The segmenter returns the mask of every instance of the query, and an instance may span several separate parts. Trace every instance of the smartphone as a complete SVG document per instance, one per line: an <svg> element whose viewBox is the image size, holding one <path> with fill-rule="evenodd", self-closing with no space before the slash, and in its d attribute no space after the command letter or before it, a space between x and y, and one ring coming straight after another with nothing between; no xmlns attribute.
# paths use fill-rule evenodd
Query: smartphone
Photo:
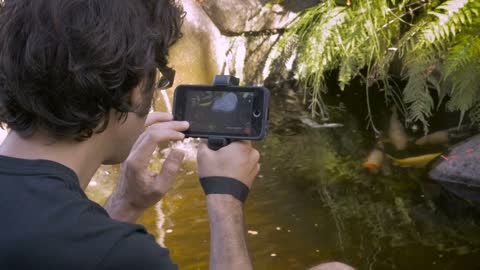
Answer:
<svg viewBox="0 0 480 270"><path fill-rule="evenodd" d="M263 87L227 86L191 85L180 85L175 89L173 110L174 120L181 121L188 121L191 127L185 133L187 137L207 138L212 137L219 137L227 139L252 140L258 140L262 139L266 136L268 127L270 95L269 90Z"/></svg>

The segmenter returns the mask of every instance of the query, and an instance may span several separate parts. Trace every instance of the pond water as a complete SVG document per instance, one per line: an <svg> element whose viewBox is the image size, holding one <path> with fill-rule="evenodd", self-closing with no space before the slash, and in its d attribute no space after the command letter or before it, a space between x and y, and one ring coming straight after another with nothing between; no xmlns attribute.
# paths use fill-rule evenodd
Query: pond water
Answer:
<svg viewBox="0 0 480 270"><path fill-rule="evenodd" d="M340 260L351 264L360 269L480 269L480 231L474 214L461 203L439 191L437 186L429 184L422 176L423 170L399 168L392 168L388 175L372 176L362 170L360 164L367 151L364 134L348 124L343 129L311 130L299 127L275 131L263 142L256 144L262 153L262 170L246 203L246 222L248 243L257 269L304 269L318 263L333 260ZM177 179L175 186L160 204L145 213L141 221L160 243L170 248L174 260L184 269L208 269L209 231L204 195L198 183L194 162L195 140L177 146L189 151L189 157ZM104 167L96 175L87 191L90 196L101 203L108 195L118 176L118 167ZM158 169L164 155L160 151L152 163L152 169Z"/></svg>
<svg viewBox="0 0 480 270"><path fill-rule="evenodd" d="M480 269L480 236L476 208L447 195L439 187L424 179L425 169L415 169L388 167L378 175L371 175L361 169L361 164L374 144L371 133L366 133L364 124L358 124L348 111L343 111L345 128L311 130L286 116L297 112L289 112L284 97L275 97L271 115L274 128L265 141L255 144L262 154L262 170L245 206L248 245L257 269L304 269L323 262L335 260L348 263L359 269ZM187 151L188 156L173 188L159 204L146 212L140 221L157 239L160 244L168 247L174 260L183 270L208 269L209 234L205 198L197 179L195 164L196 140L192 140L174 145ZM170 62L177 71L176 83L209 84L219 68L211 49L212 45L205 32L211 30L206 22L198 21L188 22L188 16L183 38L171 52ZM118 176L118 166L105 166L98 171L87 190L89 197L102 204L112 190ZM168 111L172 94L171 90L157 96L155 110ZM165 156L165 151L158 151L152 160L151 170L158 170ZM195 15L194 7L187 6L188 15ZM198 24L204 28L199 31Z"/></svg>

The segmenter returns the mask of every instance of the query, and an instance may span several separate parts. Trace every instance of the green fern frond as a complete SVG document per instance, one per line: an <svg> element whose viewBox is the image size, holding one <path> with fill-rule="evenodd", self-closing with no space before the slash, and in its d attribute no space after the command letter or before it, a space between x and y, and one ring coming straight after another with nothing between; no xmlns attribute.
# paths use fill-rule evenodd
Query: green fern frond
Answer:
<svg viewBox="0 0 480 270"><path fill-rule="evenodd" d="M480 29L479 28L468 29L463 33L457 36L452 46L449 50L444 65L444 81L451 83L450 93L451 99L447 104L447 109L453 111L459 110L461 113L459 124L461 124L467 111L471 109L480 102L480 82L478 78L480 78L480 38L478 34L480 34Z"/></svg>
<svg viewBox="0 0 480 270"><path fill-rule="evenodd" d="M428 12L429 16L425 16L413 27L404 36L404 40L400 43L402 45L402 52L404 53L409 50L418 50L424 48L433 46L440 50L442 49L445 43L449 41L466 26L473 24L474 18L479 16L480 12L480 4L478 0L448 0L438 6L432 11Z"/></svg>
<svg viewBox="0 0 480 270"><path fill-rule="evenodd" d="M434 106L434 102L432 96L430 95L428 87L424 87L422 88L418 88L414 91L412 97L405 97L405 100L410 102L408 109L409 113L408 114L409 119L414 122L419 120L423 125L424 129L424 133L427 134L429 130L429 124L428 120L432 115L432 110ZM405 93L408 94L408 87Z"/></svg>
<svg viewBox="0 0 480 270"><path fill-rule="evenodd" d="M403 71L404 78L408 80L407 84L404 89L403 94L405 103L408 104L408 108L407 121L414 122L419 121L423 124L425 133L427 133L429 124L427 120L431 117L434 106L434 102L429 90L428 78L435 69L438 60L425 54L425 55L410 56L411 58L406 63L407 68Z"/></svg>
<svg viewBox="0 0 480 270"><path fill-rule="evenodd" d="M478 59L480 59L480 37L477 35L460 35L456 40L455 44L449 50L447 55L447 59L445 65L444 76L447 78L452 77L452 74L465 69L469 69L473 65L478 65Z"/></svg>
<svg viewBox="0 0 480 270"><path fill-rule="evenodd" d="M478 15L478 11L474 8L476 5L476 0L449 0L437 7L435 11L428 12L438 18L438 21L432 21L423 31L424 38L431 44L433 44L437 41L446 40L456 34L460 30L459 26L472 24L472 16L476 14Z"/></svg>
<svg viewBox="0 0 480 270"><path fill-rule="evenodd" d="M338 79L341 90L344 90L345 86L349 84L352 79L360 74L360 70L365 66L365 59L360 55L361 56L357 56L347 57L341 61Z"/></svg>
<svg viewBox="0 0 480 270"><path fill-rule="evenodd" d="M472 65L467 72L460 70L454 73L450 77L452 78L453 86L451 92L451 100L447 104L447 108L452 111L456 111L457 110L461 112L462 116L470 109L479 101L480 93L480 61L477 61L476 65ZM459 120L462 122L463 118Z"/></svg>
<svg viewBox="0 0 480 270"><path fill-rule="evenodd" d="M434 105L433 99L426 96L429 92L430 87L436 88L439 97L440 103L447 94L452 97L447 107L451 110L460 110L463 119L465 112L473 106L476 100L476 94L466 88L472 86L468 76L463 69L454 79L449 75L454 74L472 59L470 49L464 46L467 41L461 42L447 54L448 48L457 38L457 34L471 25L477 20L471 16L480 12L480 6L476 0L448 0L438 6L406 33L403 40L402 56L404 60L404 67L408 83L404 91L404 102L410 103L409 110L410 120L414 121L418 120L422 122L424 127L428 127L428 118ZM448 77L452 82L443 84L439 78L432 78L431 74L436 70L442 69L444 78ZM445 89L445 85L451 85L451 89ZM466 79L467 81L460 81L460 76Z"/></svg>
<svg viewBox="0 0 480 270"><path fill-rule="evenodd" d="M321 94L326 91L325 82L325 73L338 70L338 84L342 90L355 78L361 78L368 87L377 82L385 93L386 103L394 102L401 112L405 113L407 121L420 121L428 130L428 121L433 113L435 89L438 96L437 109L445 98L450 97L447 108L451 110L459 110L463 114L480 102L475 78L480 78L480 73L471 66L480 66L480 0L439 0L435 2L414 0L357 0L351 7L337 6L334 0L327 0L303 13L292 29L286 33L285 38L296 37L299 41L298 56L298 74L301 81L313 91L306 96L311 97L312 114L321 115L325 113ZM396 57L400 57L403 64L402 78L408 82L402 93L398 92L398 87L391 78L390 66Z"/></svg>

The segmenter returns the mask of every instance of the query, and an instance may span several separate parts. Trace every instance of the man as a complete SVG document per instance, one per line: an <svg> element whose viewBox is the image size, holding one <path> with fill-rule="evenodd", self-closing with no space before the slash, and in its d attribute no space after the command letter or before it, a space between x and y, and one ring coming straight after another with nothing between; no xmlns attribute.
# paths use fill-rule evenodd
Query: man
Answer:
<svg viewBox="0 0 480 270"><path fill-rule="evenodd" d="M189 123L172 121L172 116L165 113L148 114L151 104L157 68L163 69L167 64L167 50L179 37L183 11L171 0L6 0L0 12L0 122L11 130L0 148L0 269L178 269L170 260L168 250L157 245L153 237L146 232L143 226L133 224L144 210L156 204L168 190L183 159L183 153L173 150L164 163L161 172L151 172L146 167L158 143L183 139ZM244 235L242 201L231 190L250 188L259 170L259 154L248 142L236 142L216 152L201 144L198 155L198 174L206 184L207 202L211 233L210 269L252 269ZM121 176L117 187L103 208L88 199L83 192L100 164L117 164L122 162Z"/></svg>

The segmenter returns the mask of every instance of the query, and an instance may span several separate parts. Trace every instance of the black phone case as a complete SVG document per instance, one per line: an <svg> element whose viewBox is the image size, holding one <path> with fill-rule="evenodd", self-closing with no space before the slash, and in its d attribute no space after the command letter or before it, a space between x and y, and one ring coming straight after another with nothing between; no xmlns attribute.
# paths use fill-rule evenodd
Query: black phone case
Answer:
<svg viewBox="0 0 480 270"><path fill-rule="evenodd" d="M250 86L253 88L260 88L263 90L264 96L263 95L264 101L265 112L263 115L263 122L265 123L265 127L261 129L260 135L256 136L235 136L227 134L214 134L210 135L206 134L186 133L185 134L186 137L195 138L204 138L219 137L231 140L262 140L267 136L268 132L269 125L268 120L269 122L270 101L271 97L270 92L267 88L258 86ZM176 119L178 107L177 103L178 99L178 93L177 88L182 86L195 87L206 87L204 86L213 87L214 91L221 91L227 88L235 88L231 86L222 86L200 85L179 85L175 90L174 94L173 109L174 120L178 120L183 121L183 119ZM249 86L240 86L243 88L249 88Z"/></svg>

